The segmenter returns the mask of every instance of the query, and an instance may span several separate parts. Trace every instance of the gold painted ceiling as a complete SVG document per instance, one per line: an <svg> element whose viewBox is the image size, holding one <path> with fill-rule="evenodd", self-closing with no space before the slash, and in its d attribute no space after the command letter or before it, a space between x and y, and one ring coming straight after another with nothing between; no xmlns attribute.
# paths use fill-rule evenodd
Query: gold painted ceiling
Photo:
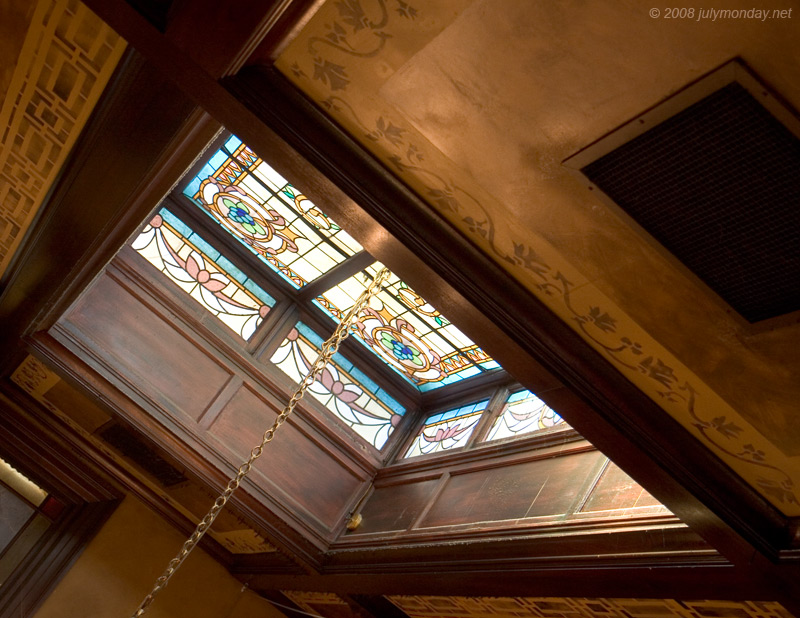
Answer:
<svg viewBox="0 0 800 618"><path fill-rule="evenodd" d="M800 47L797 42L799 12L789 0L775 0L770 9L796 9L783 19L680 20L651 17L645 3L615 1L540 3L499 0L417 2L362 0L350 2L327 1L277 61L277 68L463 234L536 295L619 370L786 515L800 515L800 415L796 414L800 391L800 319L764 328L749 327L702 285L683 272L567 171L562 161L729 60L739 57L795 109L800 108ZM726 8L753 8L739 0L726 3Z"/></svg>
<svg viewBox="0 0 800 618"><path fill-rule="evenodd" d="M0 144L0 277L4 274L44 201L46 195L101 95L125 48L125 42L85 6L76 0L40 0L36 2L3 2L0 6L0 22L3 26L3 36L0 42L0 126L5 127Z"/></svg>

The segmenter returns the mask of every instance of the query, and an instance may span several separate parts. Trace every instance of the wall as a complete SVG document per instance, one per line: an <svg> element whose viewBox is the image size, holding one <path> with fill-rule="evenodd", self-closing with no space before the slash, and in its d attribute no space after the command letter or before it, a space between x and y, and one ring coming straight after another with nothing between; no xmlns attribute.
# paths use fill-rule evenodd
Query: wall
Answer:
<svg viewBox="0 0 800 618"><path fill-rule="evenodd" d="M35 618L128 618L185 540L180 533L134 498L128 496L121 504L35 615ZM147 612L148 618L245 618L277 618L285 616L256 594L242 587L223 567L200 549L193 553Z"/></svg>

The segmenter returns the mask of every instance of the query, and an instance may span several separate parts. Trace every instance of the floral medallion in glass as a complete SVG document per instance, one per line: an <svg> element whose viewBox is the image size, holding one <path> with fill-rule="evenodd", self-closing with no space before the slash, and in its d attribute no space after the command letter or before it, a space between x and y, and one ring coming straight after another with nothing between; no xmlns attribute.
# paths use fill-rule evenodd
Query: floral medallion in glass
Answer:
<svg viewBox="0 0 800 618"><path fill-rule="evenodd" d="M485 352L444 317L440 312L392 273L388 281L360 314L354 329L360 340L385 362L421 390L429 390L499 367ZM383 265L377 262L364 271L345 280L316 299L315 303L338 321L349 310Z"/></svg>
<svg viewBox="0 0 800 618"><path fill-rule="evenodd" d="M221 148L210 156L206 164L184 189L184 195L191 199L229 233L298 289L304 286L346 259L362 250L361 246L324 213L298 189L290 183L237 138L231 136Z"/></svg>

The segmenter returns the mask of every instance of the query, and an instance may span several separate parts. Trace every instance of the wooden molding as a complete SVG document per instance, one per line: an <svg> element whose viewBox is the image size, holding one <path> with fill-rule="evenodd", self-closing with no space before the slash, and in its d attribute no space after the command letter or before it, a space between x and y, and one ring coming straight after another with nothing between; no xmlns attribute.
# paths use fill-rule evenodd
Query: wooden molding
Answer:
<svg viewBox="0 0 800 618"><path fill-rule="evenodd" d="M118 504L118 500L72 506L58 522L52 525L0 589L0 618L19 618L23 616L32 616L77 558L82 550L99 530Z"/></svg>

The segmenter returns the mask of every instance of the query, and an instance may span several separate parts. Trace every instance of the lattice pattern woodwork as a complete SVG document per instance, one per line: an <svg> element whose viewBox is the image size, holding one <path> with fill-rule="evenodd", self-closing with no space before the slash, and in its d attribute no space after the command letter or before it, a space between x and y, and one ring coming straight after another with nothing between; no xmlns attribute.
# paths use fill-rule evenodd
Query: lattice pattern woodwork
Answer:
<svg viewBox="0 0 800 618"><path fill-rule="evenodd" d="M325 609L335 605L340 610L349 607L340 597L333 593L296 591L280 591L296 605L310 614L317 615L321 612L325 615Z"/></svg>
<svg viewBox="0 0 800 618"><path fill-rule="evenodd" d="M50 188L116 66L125 47L125 42L78 0L39 0L0 114L0 126L4 130L0 147L0 274L4 273L42 204Z"/></svg>
<svg viewBox="0 0 800 618"><path fill-rule="evenodd" d="M680 601L668 599L589 599L583 598L459 597L409 596L390 596L389 599L411 618L516 618L520 617L561 618L791 618L791 614L778 603L773 602L733 601Z"/></svg>

